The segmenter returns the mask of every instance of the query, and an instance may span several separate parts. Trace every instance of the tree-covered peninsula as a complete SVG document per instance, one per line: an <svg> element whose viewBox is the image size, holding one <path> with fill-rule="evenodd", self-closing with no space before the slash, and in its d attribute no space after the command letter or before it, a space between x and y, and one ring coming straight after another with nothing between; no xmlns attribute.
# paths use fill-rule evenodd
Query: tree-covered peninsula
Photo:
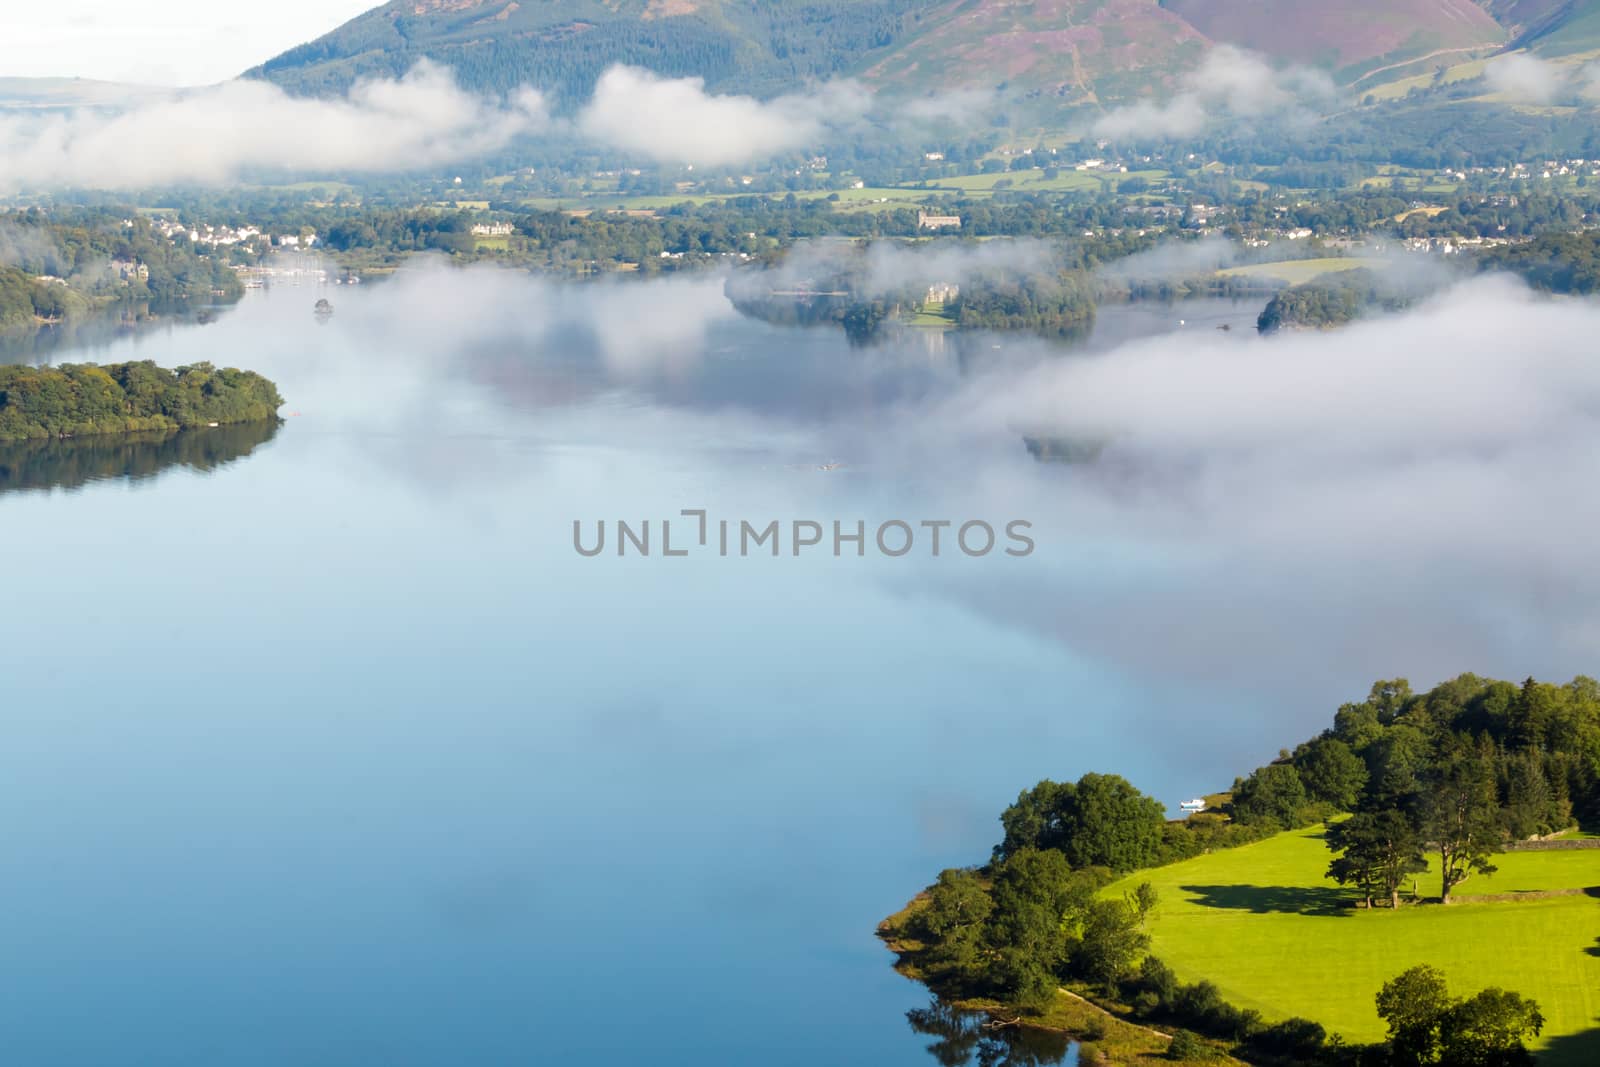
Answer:
<svg viewBox="0 0 1600 1067"><path fill-rule="evenodd" d="M144 361L110 365L63 365L54 367L0 366L0 441L167 430L273 421L283 401L274 383L254 372L217 368L205 362L169 370Z"/></svg>
<svg viewBox="0 0 1600 1067"><path fill-rule="evenodd" d="M998 1024L1061 1027L1137 1060L1105 1034L1170 1037L1169 1059L1189 1062L1230 1055L1254 1064L1324 1064L1330 1067L1493 1067L1534 1062L1528 1044L1543 1035L1558 1063L1600 1046L1584 993L1596 935L1592 896L1600 893L1600 842L1578 829L1600 816L1600 683L1584 676L1565 684L1503 682L1465 675L1419 694L1403 680L1378 682L1365 700L1340 707L1328 729L1240 779L1186 820L1167 821L1163 805L1115 775L1087 774L1075 782L1045 781L1026 791L1000 817L1003 838L982 866L951 869L880 928L904 972L925 982L948 1003L989 1010ZM1087 1028L1084 997L1106 1010Z"/></svg>

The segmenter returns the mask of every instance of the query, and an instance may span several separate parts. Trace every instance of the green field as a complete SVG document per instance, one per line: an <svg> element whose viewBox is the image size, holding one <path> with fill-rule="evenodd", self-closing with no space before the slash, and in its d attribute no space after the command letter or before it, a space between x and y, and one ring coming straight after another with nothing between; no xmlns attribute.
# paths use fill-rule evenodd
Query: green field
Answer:
<svg viewBox="0 0 1600 1067"><path fill-rule="evenodd" d="M1382 1039L1385 1030L1375 1011L1374 996L1383 983L1413 965L1428 963L1444 971L1457 997L1491 985L1511 989L1537 1000L1547 1022L1538 1046L1541 1063L1561 1066L1600 1063L1600 901L1583 895L1523 901L1406 906L1397 911L1348 908L1352 894L1323 878L1329 856L1319 826L1133 875L1107 890L1117 894L1144 880L1153 883L1162 897L1151 931L1154 951L1186 981L1209 978L1238 1006L1259 1010L1269 1021L1302 1015L1356 1042ZM1514 852L1497 857L1498 874L1474 877L1456 890L1461 897L1600 885L1600 851ZM1436 896L1439 888L1431 875L1420 875L1419 892Z"/></svg>
<svg viewBox="0 0 1600 1067"><path fill-rule="evenodd" d="M1445 85L1482 76L1486 67L1486 61L1480 58L1470 60L1445 67L1437 67L1433 70L1360 90L1363 96L1369 94L1379 100L1401 99L1414 88L1424 90L1436 85ZM1436 74L1437 70L1442 70L1443 74Z"/></svg>
<svg viewBox="0 0 1600 1067"><path fill-rule="evenodd" d="M1171 177L1165 170L1145 170L1126 173L1063 171L1048 179L1043 169L1035 169L950 177L901 186L872 186L836 190L816 189L793 192L798 200L834 199L837 211L877 211L913 207L954 195L983 199L1004 191L1028 193L1096 192L1115 189L1122 183L1134 178L1157 182ZM749 191L681 193L658 195L631 195L616 193L613 183L597 183L595 188L576 196L523 198L522 205L532 210L662 210L686 203L696 205L750 198L780 200L792 194L784 192L753 193Z"/></svg>
<svg viewBox="0 0 1600 1067"><path fill-rule="evenodd" d="M1264 279L1278 279L1292 285L1302 284L1322 275L1343 272L1361 268L1382 269L1386 262L1380 259L1355 257L1325 257L1320 258L1247 265L1219 270L1218 274L1225 277L1248 277Z"/></svg>

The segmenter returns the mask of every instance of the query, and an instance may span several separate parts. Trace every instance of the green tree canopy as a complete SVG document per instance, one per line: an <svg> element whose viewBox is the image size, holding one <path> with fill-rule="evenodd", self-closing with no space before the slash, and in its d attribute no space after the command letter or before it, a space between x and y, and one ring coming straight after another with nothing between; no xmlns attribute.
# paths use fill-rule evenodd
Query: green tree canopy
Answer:
<svg viewBox="0 0 1600 1067"><path fill-rule="evenodd" d="M1427 870L1418 836L1409 819L1401 812L1388 810L1376 813L1363 812L1329 825L1326 837L1327 847L1339 853L1330 863L1327 875L1343 885L1354 885L1361 890L1370 908L1376 895L1388 896L1392 907L1398 907L1399 889L1407 875Z"/></svg>
<svg viewBox="0 0 1600 1067"><path fill-rule="evenodd" d="M1002 858L1021 848L1053 849L1062 853L1074 867L1105 867L1122 873L1159 862L1165 814L1160 802L1145 795L1120 776L1089 773L1075 784L1044 781L1025 793L1000 817L1006 836L996 851Z"/></svg>

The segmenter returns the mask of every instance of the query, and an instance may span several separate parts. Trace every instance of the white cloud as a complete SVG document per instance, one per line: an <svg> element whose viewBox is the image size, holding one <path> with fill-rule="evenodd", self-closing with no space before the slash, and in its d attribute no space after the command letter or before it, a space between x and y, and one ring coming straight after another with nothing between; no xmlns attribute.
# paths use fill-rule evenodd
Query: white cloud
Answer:
<svg viewBox="0 0 1600 1067"><path fill-rule="evenodd" d="M1048 242L1032 239L999 239L977 243L946 239L911 245L885 240L874 241L865 248L826 241L806 241L794 246L776 269L735 271L730 282L734 289L759 292L810 287L841 272L850 272L856 296L873 297L944 283L960 285L986 275L1049 277L1060 271L1060 250Z"/></svg>
<svg viewBox="0 0 1600 1067"><path fill-rule="evenodd" d="M1578 89L1580 96L1588 100L1600 100L1600 62L1592 62L1582 67L1577 76Z"/></svg>
<svg viewBox="0 0 1600 1067"><path fill-rule="evenodd" d="M192 91L153 91L114 107L81 106L66 112L0 110L0 192L25 187L145 188L170 184L222 184L247 176L291 173L320 176L441 166L490 153L525 135L579 136L602 146L663 162L723 166L765 159L784 152L817 149L830 137L845 134L898 137L924 137L929 129L976 118L994 103L992 93L936 93L872 117L873 94L853 81L837 81L771 100L708 93L699 78L670 79L633 67L614 66L599 78L593 96L573 120L555 120L539 91L527 87L501 100L461 90L450 71L423 60L402 79L358 82L343 99L294 98L268 82L242 79Z"/></svg>
<svg viewBox="0 0 1600 1067"><path fill-rule="evenodd" d="M833 82L812 91L764 101L744 96L707 94L701 78L668 79L637 67L613 66L600 77L591 100L577 117L578 130L590 139L661 161L716 166L729 165L814 146L830 127L846 126L863 118L871 104L870 94L852 82Z"/></svg>
<svg viewBox="0 0 1600 1067"><path fill-rule="evenodd" d="M1572 86L1572 69L1525 54L1513 54L1496 59L1489 63L1485 71L1485 78L1490 89L1516 102L1539 104L1548 104L1569 91Z"/></svg>
<svg viewBox="0 0 1600 1067"><path fill-rule="evenodd" d="M1541 299L1503 277L1466 282L1407 313L1382 316L1343 330L1258 338L1185 330L1086 358L1042 360L1027 374L978 380L931 412L906 453L924 458L952 439L978 457L983 441L1014 442L1018 432L1106 442L1099 460L1054 470L1041 487L994 458L981 468L1015 500L1028 500L1048 554L1013 585L959 589L958 597L1030 631L1049 633L1084 655L1112 658L1143 676L1264 687L1283 697L1312 680L1340 686L1401 673L1429 682L1468 669L1503 677L1564 676L1588 667L1600 625L1600 573L1587 534L1600 519L1600 504L1585 489L1600 477L1600 364L1592 354L1600 307L1590 301Z"/></svg>
<svg viewBox="0 0 1600 1067"><path fill-rule="evenodd" d="M402 79L366 81L353 87L345 99L321 100L291 97L275 86L260 81L237 81L142 102L117 113L82 108L64 115L0 114L0 187L64 185L103 188L136 188L175 183L221 184L257 171L372 172L442 164L470 158L502 147L517 136L546 129L550 120L542 96L528 88L503 101L490 101L461 90L447 70L422 62Z"/></svg>
<svg viewBox="0 0 1600 1067"><path fill-rule="evenodd" d="M1306 68L1275 69L1258 56L1230 46L1214 48L1197 69L1186 76L1181 90L1164 103L1142 102L1109 112L1094 124L1094 135L1112 138L1174 138L1195 135L1213 121L1225 118L1251 118L1291 112L1305 104L1332 99L1337 91L1325 74Z"/></svg>
<svg viewBox="0 0 1600 1067"><path fill-rule="evenodd" d="M1001 95L992 89L965 88L942 91L898 101L882 119L895 126L906 127L924 134L947 130L952 125L962 129L986 123L1001 105Z"/></svg>

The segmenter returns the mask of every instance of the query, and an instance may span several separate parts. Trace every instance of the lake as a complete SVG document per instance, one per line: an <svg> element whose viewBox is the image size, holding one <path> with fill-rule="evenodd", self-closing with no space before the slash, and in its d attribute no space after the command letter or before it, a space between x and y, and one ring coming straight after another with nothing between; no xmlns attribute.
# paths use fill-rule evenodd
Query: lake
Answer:
<svg viewBox="0 0 1600 1067"><path fill-rule="evenodd" d="M1256 360L1255 302L1106 308L1091 339L1072 349L1013 335L909 335L854 349L837 330L788 330L739 318L714 278L562 288L507 274L419 270L377 287L270 289L204 326L157 330L49 354L56 361L218 362L264 372L288 398L282 427L101 447L80 440L0 457L0 548L8 562L1 638L5 847L0 853L0 1043L22 1064L63 1064L929 1064L931 1037L906 1018L928 995L896 973L873 928L944 867L982 862L999 836L998 812L1037 779L1117 771L1169 804L1218 787L1314 731L1378 677L1409 672L1422 685L1458 670L1571 675L1590 647L1545 600L1525 600L1526 572L1481 566L1504 546L1417 554L1357 525L1325 539L1326 516L1300 516L1299 495L1393 468L1266 448L1232 424L1209 445L1172 444L1132 417L1100 464L1039 463L1022 439L1043 426L1036 385L1155 360ZM602 522L653 523L652 554L580 556L572 538ZM1472 569L1501 622L1405 606ZM1028 555L953 551L949 537L969 521L1030 523ZM719 521L780 524L781 554L714 551ZM903 557L880 551L872 531L901 520L918 540ZM832 523L865 529L865 553L830 551ZM818 523L824 545L792 554L794 522ZM923 522L951 522L940 556L927 550ZM684 510L704 509L714 531L703 549ZM663 556L661 522L694 551ZM319 295L336 304L326 323L311 314Z"/></svg>

